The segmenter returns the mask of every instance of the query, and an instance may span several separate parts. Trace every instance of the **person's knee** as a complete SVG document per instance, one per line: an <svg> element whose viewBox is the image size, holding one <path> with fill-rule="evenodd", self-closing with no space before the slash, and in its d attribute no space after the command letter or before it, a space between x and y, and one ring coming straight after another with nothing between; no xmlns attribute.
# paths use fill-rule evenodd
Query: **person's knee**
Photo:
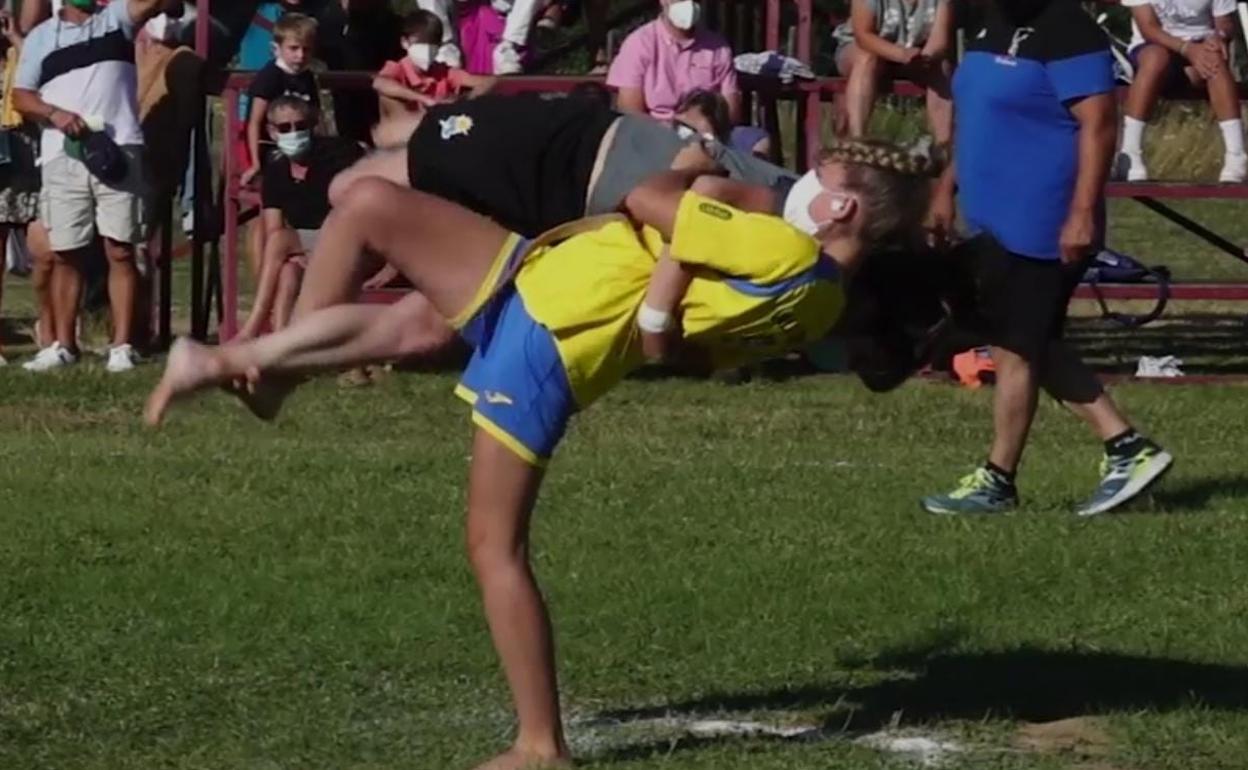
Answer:
<svg viewBox="0 0 1248 770"><path fill-rule="evenodd" d="M110 266L133 264L135 257L135 248L133 244L115 240L110 238L104 238L104 252Z"/></svg>
<svg viewBox="0 0 1248 770"><path fill-rule="evenodd" d="M882 69L882 62L880 58L874 54L859 49L854 52L852 68L853 73L862 78L873 79L877 77Z"/></svg>
<svg viewBox="0 0 1248 770"><path fill-rule="evenodd" d="M1009 379L1017 377L1031 377L1035 369L1034 358L1020 353L1014 350L1002 347L992 347L992 358L998 379Z"/></svg>
<svg viewBox="0 0 1248 770"><path fill-rule="evenodd" d="M496 527L491 522L495 517L487 515L471 516L465 535L465 548L468 559L479 580L483 580L487 577L524 564L527 560L527 549L525 543L510 536L506 533L496 531Z"/></svg>
<svg viewBox="0 0 1248 770"><path fill-rule="evenodd" d="M1138 57L1138 64L1136 70L1136 77L1158 77L1167 72L1172 60L1172 53L1161 46L1149 44L1143 47L1140 51Z"/></svg>
<svg viewBox="0 0 1248 770"><path fill-rule="evenodd" d="M392 203L396 192L402 189L392 182L375 176L365 176L354 181L344 193L339 204L334 207L335 211L341 211L353 222L359 222L361 217L371 219L373 215L381 212Z"/></svg>

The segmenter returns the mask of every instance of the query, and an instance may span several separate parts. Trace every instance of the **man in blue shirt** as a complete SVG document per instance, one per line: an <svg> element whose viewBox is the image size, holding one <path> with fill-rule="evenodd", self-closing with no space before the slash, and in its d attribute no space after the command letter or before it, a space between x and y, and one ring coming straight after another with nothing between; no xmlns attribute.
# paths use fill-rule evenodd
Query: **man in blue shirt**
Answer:
<svg viewBox="0 0 1248 770"><path fill-rule="evenodd" d="M1077 354L1060 339L1068 301L1103 236L1103 192L1115 150L1117 114L1113 62L1106 37L1075 0L993 0L982 28L969 34L967 52L954 80L956 177L964 217L977 238L974 267L983 331L991 345L997 380L994 396L994 439L987 461L950 493L923 498L924 509L939 514L1004 512L1019 504L1014 478L1031 427L1041 387L1086 421L1106 444L1101 484L1077 512L1086 516L1113 510L1146 490L1174 461L1168 453L1132 429Z"/></svg>

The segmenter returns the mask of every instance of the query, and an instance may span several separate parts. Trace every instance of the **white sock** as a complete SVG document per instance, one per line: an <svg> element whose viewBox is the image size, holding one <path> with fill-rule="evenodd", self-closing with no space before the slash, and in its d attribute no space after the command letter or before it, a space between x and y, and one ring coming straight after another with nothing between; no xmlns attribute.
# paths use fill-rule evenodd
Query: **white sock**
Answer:
<svg viewBox="0 0 1248 770"><path fill-rule="evenodd" d="M1124 117L1122 148L1122 152L1137 157L1142 155L1143 133L1148 123L1129 116Z"/></svg>
<svg viewBox="0 0 1248 770"><path fill-rule="evenodd" d="M1238 156L1245 154L1244 134L1243 121L1239 119L1234 119L1219 122L1224 144L1225 154L1229 156L1234 155Z"/></svg>

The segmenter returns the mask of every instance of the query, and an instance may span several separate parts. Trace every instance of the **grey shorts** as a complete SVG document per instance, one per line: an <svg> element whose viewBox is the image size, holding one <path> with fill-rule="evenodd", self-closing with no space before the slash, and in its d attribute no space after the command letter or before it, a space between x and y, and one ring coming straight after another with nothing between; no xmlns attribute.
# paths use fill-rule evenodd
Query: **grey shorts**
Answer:
<svg viewBox="0 0 1248 770"><path fill-rule="evenodd" d="M48 230L52 249L59 252L70 251L87 246L99 235L122 243L137 244L143 239L145 218L145 185L141 146L122 146L128 162L127 176L120 183L113 185L106 184L93 176L82 162L65 155L51 158L41 166L42 188L40 202L40 220Z"/></svg>
<svg viewBox="0 0 1248 770"><path fill-rule="evenodd" d="M643 181L649 177L669 170L678 154L687 144L669 127L652 119L634 115L625 115L620 118L611 145L608 150L598 177L590 194L586 213L591 216L617 211L627 195Z"/></svg>

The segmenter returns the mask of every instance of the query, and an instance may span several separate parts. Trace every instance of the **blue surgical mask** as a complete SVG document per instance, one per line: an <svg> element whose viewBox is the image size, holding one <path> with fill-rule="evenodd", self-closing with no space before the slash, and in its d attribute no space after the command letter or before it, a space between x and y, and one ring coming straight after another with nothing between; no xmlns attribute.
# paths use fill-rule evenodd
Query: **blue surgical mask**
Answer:
<svg viewBox="0 0 1248 770"><path fill-rule="evenodd" d="M297 158L305 155L312 145L312 132L305 129L282 133L278 133L276 137L276 143L280 152L288 158Z"/></svg>

